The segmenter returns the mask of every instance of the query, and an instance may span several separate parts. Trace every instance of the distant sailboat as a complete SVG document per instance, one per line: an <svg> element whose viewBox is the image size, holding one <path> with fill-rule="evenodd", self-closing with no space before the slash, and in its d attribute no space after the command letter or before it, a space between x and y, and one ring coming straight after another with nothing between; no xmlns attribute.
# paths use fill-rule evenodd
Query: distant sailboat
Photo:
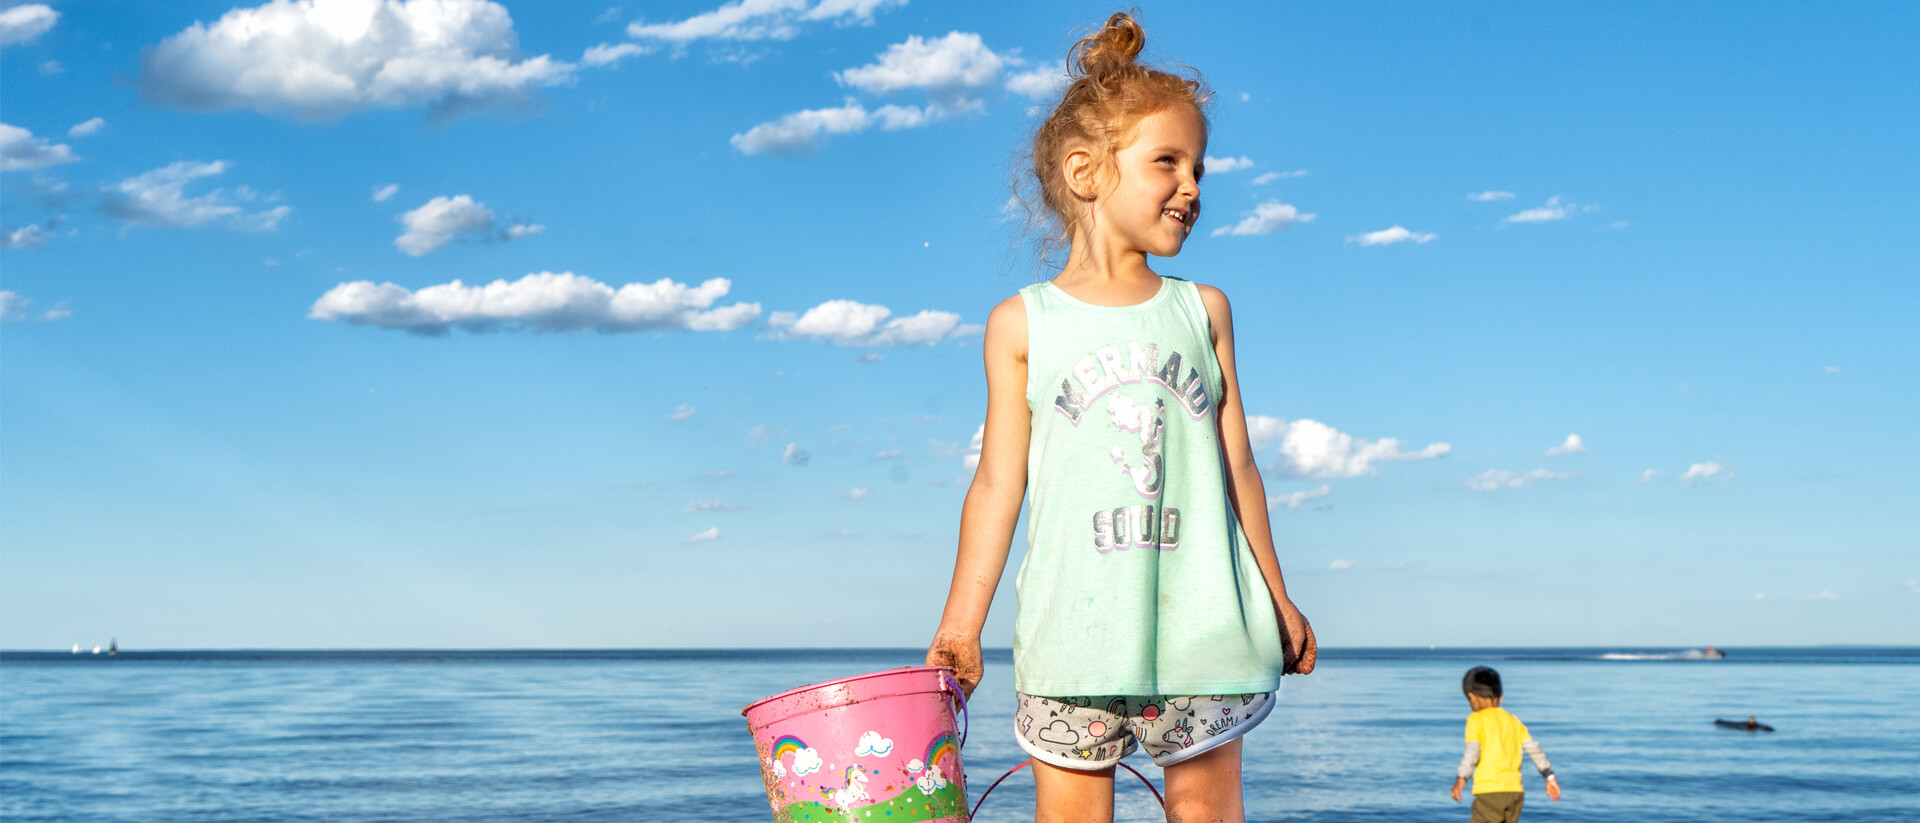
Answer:
<svg viewBox="0 0 1920 823"><path fill-rule="evenodd" d="M101 647L95 645L92 650L92 653L98 655L101 651Z"/></svg>
<svg viewBox="0 0 1920 823"><path fill-rule="evenodd" d="M79 654L81 651L81 646L77 643L72 646L72 654Z"/></svg>
<svg viewBox="0 0 1920 823"><path fill-rule="evenodd" d="M108 652L109 655L118 655L117 644L117 638L110 638L110 642Z"/></svg>

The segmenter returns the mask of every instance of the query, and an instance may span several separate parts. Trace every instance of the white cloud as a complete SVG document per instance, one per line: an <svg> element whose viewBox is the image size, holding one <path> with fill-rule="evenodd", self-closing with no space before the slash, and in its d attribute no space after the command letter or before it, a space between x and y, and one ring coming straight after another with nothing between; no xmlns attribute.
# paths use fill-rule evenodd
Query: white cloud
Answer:
<svg viewBox="0 0 1920 823"><path fill-rule="evenodd" d="M521 224L508 227L503 233L506 239L520 239L544 232L546 227L542 224Z"/></svg>
<svg viewBox="0 0 1920 823"><path fill-rule="evenodd" d="M106 122L103 117L96 116L69 128L67 133L69 137L81 137L90 136L97 133L105 128Z"/></svg>
<svg viewBox="0 0 1920 823"><path fill-rule="evenodd" d="M878 56L878 62L834 73L836 81L872 94L884 94L905 89L923 89L954 94L960 91L994 85L1006 60L987 47L978 33L953 31L943 37L930 40L910 35L904 42L894 44Z"/></svg>
<svg viewBox="0 0 1920 823"><path fill-rule="evenodd" d="M1231 235L1240 236L1269 234L1287 229L1297 223L1311 222L1318 215L1311 213L1301 213L1295 206L1274 201L1269 201L1259 205L1234 226L1224 226L1214 229L1211 236Z"/></svg>
<svg viewBox="0 0 1920 823"><path fill-rule="evenodd" d="M1005 84L1007 90L1036 100L1049 98L1061 92L1068 83L1070 78L1064 61L1054 61L1009 76Z"/></svg>
<svg viewBox="0 0 1920 823"><path fill-rule="evenodd" d="M792 773L798 776L804 776L820 769L823 763L822 759L814 749L807 747L794 752Z"/></svg>
<svg viewBox="0 0 1920 823"><path fill-rule="evenodd" d="M758 124L745 132L731 136L729 143L744 154L766 154L783 155L816 149L825 135L856 133L875 125L887 130L918 127L932 122L933 116L928 109L890 104L870 112L854 99L848 98L841 108L813 109L790 113L776 121Z"/></svg>
<svg viewBox="0 0 1920 823"><path fill-rule="evenodd" d="M683 512L690 514L718 511L735 511L744 509L744 506L727 503L717 497L689 502Z"/></svg>
<svg viewBox="0 0 1920 823"><path fill-rule="evenodd" d="M1204 158L1204 169L1209 174L1226 173L1246 169L1254 166L1255 162L1245 155L1236 158L1231 156L1218 158L1208 156Z"/></svg>
<svg viewBox="0 0 1920 823"><path fill-rule="evenodd" d="M196 197L185 196L186 186L196 180L220 176L228 168L224 161L180 161L124 180L109 187L100 207L107 216L141 225L181 228L198 226L223 219L229 227L241 230L271 230L292 210L288 206L279 206L259 212L248 213L234 202L254 199L251 190L243 185L230 194L220 188Z"/></svg>
<svg viewBox="0 0 1920 823"><path fill-rule="evenodd" d="M1658 471L1651 469L1645 469L1641 475L1640 482L1645 483L1649 483L1659 475Z"/></svg>
<svg viewBox="0 0 1920 823"><path fill-rule="evenodd" d="M721 530L717 527L712 527L691 536L681 542L689 544L706 542L718 539L722 534Z"/></svg>
<svg viewBox="0 0 1920 823"><path fill-rule="evenodd" d="M1323 484L1317 488L1311 490L1291 492L1278 495L1268 495L1267 500L1267 509L1272 510L1283 507L1289 510L1296 510L1308 502L1328 496L1332 490L1329 484Z"/></svg>
<svg viewBox="0 0 1920 823"><path fill-rule="evenodd" d="M876 731L867 731L860 736L854 756L868 756L877 757L886 755L891 751L893 744L892 739L883 737Z"/></svg>
<svg viewBox="0 0 1920 823"><path fill-rule="evenodd" d="M1371 441L1354 437L1318 421L1303 419L1287 422L1265 417L1258 426L1262 443L1271 443L1276 437L1280 441L1281 469L1292 476L1324 478L1349 478L1377 474L1376 462L1431 459L1450 453L1451 445L1444 442L1432 443L1416 451L1405 451L1396 437Z"/></svg>
<svg viewBox="0 0 1920 823"><path fill-rule="evenodd" d="M696 406L689 404L680 404L667 418L673 421L682 421L690 419L696 414Z"/></svg>
<svg viewBox="0 0 1920 823"><path fill-rule="evenodd" d="M1557 456L1573 454L1582 454L1588 451L1581 437L1577 434L1570 433L1560 444L1549 448L1546 452L1546 456Z"/></svg>
<svg viewBox="0 0 1920 823"><path fill-rule="evenodd" d="M851 500L858 501L862 500L871 495L872 487L857 487L851 489L844 493L844 496Z"/></svg>
<svg viewBox="0 0 1920 823"><path fill-rule="evenodd" d="M428 254L446 245L458 234L489 234L494 228L494 212L463 194L452 197L438 196L417 208L404 213L397 218L407 230L393 242L404 253L418 257Z"/></svg>
<svg viewBox="0 0 1920 823"><path fill-rule="evenodd" d="M247 107L265 113L289 112L308 120L332 120L360 110L430 106L439 115L454 115L484 106L525 102L540 88L570 81L574 65L544 55L517 61L517 37L507 8L486 0L274 0L258 7L232 9L211 25L197 23L143 51L140 87L144 99L192 111L217 111Z"/></svg>
<svg viewBox="0 0 1920 823"><path fill-rule="evenodd" d="M790 442L781 456L782 462L788 465L802 466L807 465L810 459L810 454L795 442Z"/></svg>
<svg viewBox="0 0 1920 823"><path fill-rule="evenodd" d="M1265 185L1277 180L1294 178L1306 176L1309 172L1304 169L1290 171L1277 171L1264 173L1256 177L1251 181L1251 185Z"/></svg>
<svg viewBox="0 0 1920 823"><path fill-rule="evenodd" d="M67 145L51 143L45 138L35 137L30 130L0 122L0 172L41 168L81 160Z"/></svg>
<svg viewBox="0 0 1920 823"><path fill-rule="evenodd" d="M1477 202L1489 202L1507 200L1515 197L1514 193L1506 191L1489 190L1477 193L1468 193L1467 199Z"/></svg>
<svg viewBox="0 0 1920 823"><path fill-rule="evenodd" d="M1571 474L1551 471L1543 468L1539 468L1524 473L1520 473L1504 470L1488 470L1467 480L1468 487L1477 491L1493 491L1517 489L1540 480L1571 478Z"/></svg>
<svg viewBox="0 0 1920 823"><path fill-rule="evenodd" d="M609 44L603 43L588 48L583 54L580 62L591 67L608 67L616 65L625 58L649 53L654 50L649 47L633 43Z"/></svg>
<svg viewBox="0 0 1920 823"><path fill-rule="evenodd" d="M1691 484L1695 482L1710 479L1720 474L1725 468L1717 462L1709 461L1707 462L1691 464L1687 470L1678 478L1679 482Z"/></svg>
<svg viewBox="0 0 1920 823"><path fill-rule="evenodd" d="M695 287L664 278L653 283L628 283L617 288L573 273L539 272L511 282L501 279L485 285L468 286L459 280L411 291L397 284L360 281L339 284L316 301L308 317L429 334L443 334L456 327L472 332L519 328L547 331L590 330L613 332L674 329L720 332L745 326L760 314L759 303L740 303L718 308L709 308L731 288L728 279L712 278Z"/></svg>
<svg viewBox="0 0 1920 823"><path fill-rule="evenodd" d="M962 456L963 466L969 471L975 470L979 463L983 444L984 432L984 422L976 430L971 439L968 451Z"/></svg>
<svg viewBox="0 0 1920 823"><path fill-rule="evenodd" d="M892 312L887 307L848 300L829 300L802 313L776 312L769 316L769 325L779 330L776 335L783 339L806 339L825 340L844 346L931 345L945 340L984 333L984 327L974 324L963 324L959 315L948 312L926 310L912 316L890 319Z"/></svg>
<svg viewBox="0 0 1920 823"><path fill-rule="evenodd" d="M837 25L871 25L876 11L892 6L906 4L906 0L822 0L810 8L804 0L736 0L717 9L673 23L632 22L626 29L628 36L682 43L703 40L727 40L742 41L790 39L798 34L801 22L831 22Z"/></svg>
<svg viewBox="0 0 1920 823"><path fill-rule="evenodd" d="M14 46L30 42L53 27L61 15L45 4L23 4L0 11L0 47Z"/></svg>
<svg viewBox="0 0 1920 823"><path fill-rule="evenodd" d="M382 186L376 187L371 194L371 200L374 202L383 202L391 198L399 191L400 187L397 183L392 183Z"/></svg>
<svg viewBox="0 0 1920 823"><path fill-rule="evenodd" d="M1843 599L1839 593L1828 590L1823 590L1819 592L1805 597L1804 599L1833 601Z"/></svg>
<svg viewBox="0 0 1920 823"><path fill-rule="evenodd" d="M1287 430L1287 422L1279 418L1262 415L1247 415L1245 419L1250 442L1252 449L1257 452L1276 442L1284 436Z"/></svg>
<svg viewBox="0 0 1920 823"><path fill-rule="evenodd" d="M1334 560L1329 565L1330 570L1347 570L1352 568L1354 564L1351 560Z"/></svg>
<svg viewBox="0 0 1920 823"><path fill-rule="evenodd" d="M40 248L45 245L52 235L36 223L15 228L0 227L0 248L11 250L28 250Z"/></svg>
<svg viewBox="0 0 1920 823"><path fill-rule="evenodd" d="M1764 600L1766 599L1766 594L1764 591L1755 592L1753 599L1757 601Z"/></svg>
<svg viewBox="0 0 1920 823"><path fill-rule="evenodd" d="M47 311L36 315L29 309L33 301L9 290L0 290L0 322L50 322L69 318L72 313L61 304Z"/></svg>
<svg viewBox="0 0 1920 823"><path fill-rule="evenodd" d="M1504 223L1534 223L1554 221L1564 219L1570 216L1576 208L1575 204L1562 203L1560 195L1555 195L1542 206L1525 210L1505 218Z"/></svg>
<svg viewBox="0 0 1920 823"><path fill-rule="evenodd" d="M853 359L853 363L862 365L880 361L884 359L884 355L877 352L867 352Z"/></svg>
<svg viewBox="0 0 1920 823"><path fill-rule="evenodd" d="M1828 365L1823 368L1824 373L1833 374L1841 373L1842 371L1841 367Z"/></svg>
<svg viewBox="0 0 1920 823"><path fill-rule="evenodd" d="M1417 244L1424 244L1438 238L1437 234L1412 232L1402 226L1396 225L1387 229L1346 237L1347 242L1356 243L1362 247L1391 245L1404 242L1413 242Z"/></svg>
<svg viewBox="0 0 1920 823"><path fill-rule="evenodd" d="M899 449L888 449L877 451L872 455L872 459L876 461L898 459L902 457L904 453Z"/></svg>
<svg viewBox="0 0 1920 823"><path fill-rule="evenodd" d="M51 76L56 75L63 74L65 70L64 66L56 60L46 60L38 64L37 70L43 75Z"/></svg>
<svg viewBox="0 0 1920 823"><path fill-rule="evenodd" d="M784 427L776 426L772 426L764 425L757 425L749 429L748 434L749 438L756 439L761 439L773 436L782 436L786 433Z"/></svg>

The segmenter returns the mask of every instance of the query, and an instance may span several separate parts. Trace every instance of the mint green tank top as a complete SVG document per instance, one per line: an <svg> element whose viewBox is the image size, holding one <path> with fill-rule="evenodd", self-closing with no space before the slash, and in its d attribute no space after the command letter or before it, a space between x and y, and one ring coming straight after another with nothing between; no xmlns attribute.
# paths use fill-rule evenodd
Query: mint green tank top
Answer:
<svg viewBox="0 0 1920 823"><path fill-rule="evenodd" d="M1017 576L1019 611L1015 628L1015 685L1021 693L1046 696L1173 695L1262 692L1277 689L1283 656L1272 600L1227 499L1225 466L1216 425L1216 399L1221 396L1222 378L1200 292L1190 281L1163 277L1157 295L1138 305L1105 308L1077 300L1049 282L1022 288L1029 337L1027 399L1032 418L1028 471L1028 549Z"/></svg>

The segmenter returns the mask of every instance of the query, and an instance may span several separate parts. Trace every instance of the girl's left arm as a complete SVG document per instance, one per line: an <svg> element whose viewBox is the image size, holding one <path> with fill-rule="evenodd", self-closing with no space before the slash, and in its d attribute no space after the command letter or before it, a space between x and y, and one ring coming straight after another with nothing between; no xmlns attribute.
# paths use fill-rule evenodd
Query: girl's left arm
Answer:
<svg viewBox="0 0 1920 823"><path fill-rule="evenodd" d="M1231 308L1225 294L1213 286L1197 286L1209 316L1213 346L1222 372L1223 393L1217 401L1217 429L1227 470L1227 495L1271 594L1283 634L1287 660L1282 672L1308 674L1315 668L1317 644L1310 624L1288 597L1272 537L1263 484L1250 443L1243 406L1240 401L1234 357Z"/></svg>

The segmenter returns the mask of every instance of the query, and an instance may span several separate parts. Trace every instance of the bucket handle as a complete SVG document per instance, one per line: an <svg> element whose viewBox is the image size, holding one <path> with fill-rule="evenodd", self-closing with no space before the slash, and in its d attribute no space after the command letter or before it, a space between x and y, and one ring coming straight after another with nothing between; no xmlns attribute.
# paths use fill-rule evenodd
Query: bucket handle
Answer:
<svg viewBox="0 0 1920 823"><path fill-rule="evenodd" d="M942 679L951 692L952 696L958 703L958 714L962 722L962 731L959 746L964 747L970 722L967 710L967 702L965 692L959 683L948 670L942 669Z"/></svg>

